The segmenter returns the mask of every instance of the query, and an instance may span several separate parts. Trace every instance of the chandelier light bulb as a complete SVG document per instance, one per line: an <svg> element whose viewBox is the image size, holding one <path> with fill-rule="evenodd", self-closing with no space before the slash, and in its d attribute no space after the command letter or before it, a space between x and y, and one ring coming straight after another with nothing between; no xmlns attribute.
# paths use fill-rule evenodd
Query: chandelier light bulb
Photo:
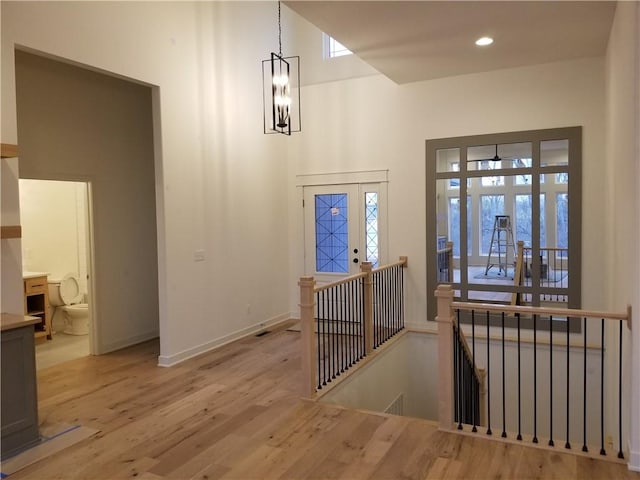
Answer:
<svg viewBox="0 0 640 480"><path fill-rule="evenodd" d="M474 43L478 46L487 46L492 44L494 40L490 37L485 36L480 38Z"/></svg>

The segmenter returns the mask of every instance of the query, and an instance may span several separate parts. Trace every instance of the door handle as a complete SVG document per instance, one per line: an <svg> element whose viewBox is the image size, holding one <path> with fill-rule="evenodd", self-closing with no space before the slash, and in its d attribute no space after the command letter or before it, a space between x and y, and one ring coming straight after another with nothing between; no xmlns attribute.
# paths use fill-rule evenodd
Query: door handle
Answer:
<svg viewBox="0 0 640 480"><path fill-rule="evenodd" d="M353 264L354 262L355 264L359 263L359 259L358 258L354 258L353 260Z"/></svg>

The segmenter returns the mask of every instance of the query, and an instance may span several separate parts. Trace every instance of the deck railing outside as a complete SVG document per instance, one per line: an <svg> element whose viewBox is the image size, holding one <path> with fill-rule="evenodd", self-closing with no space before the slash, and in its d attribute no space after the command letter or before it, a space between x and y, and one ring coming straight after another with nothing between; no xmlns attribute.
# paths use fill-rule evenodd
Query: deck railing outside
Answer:
<svg viewBox="0 0 640 480"><path fill-rule="evenodd" d="M407 264L407 257L401 257L398 262L372 270L371 262L362 262L360 273L326 285L316 286L314 277L303 277L299 280L302 345L302 363L304 383L303 391L304 395L311 395L336 379L364 357L404 328L404 281L403 270Z"/></svg>
<svg viewBox="0 0 640 480"><path fill-rule="evenodd" d="M438 283L453 283L454 279L453 247L453 242L446 242L445 247L437 250L438 279Z"/></svg>
<svg viewBox="0 0 640 480"><path fill-rule="evenodd" d="M631 317L629 309L625 312L602 312L572 309L513 306L509 305L454 302L452 286L442 285L437 288L440 369L439 384L439 419L441 428L481 430L492 436L492 428L499 429L501 437L538 443L554 446L559 441L567 449L578 448L583 451L607 455L614 449L618 458L624 458L623 363L623 350L630 327ZM479 396L461 397L465 390L460 382L460 363L455 358L455 336L470 339L473 369L483 366L486 385ZM471 420L457 411L467 401L478 402L471 407ZM506 340L509 346L505 346L506 335L515 336Z"/></svg>

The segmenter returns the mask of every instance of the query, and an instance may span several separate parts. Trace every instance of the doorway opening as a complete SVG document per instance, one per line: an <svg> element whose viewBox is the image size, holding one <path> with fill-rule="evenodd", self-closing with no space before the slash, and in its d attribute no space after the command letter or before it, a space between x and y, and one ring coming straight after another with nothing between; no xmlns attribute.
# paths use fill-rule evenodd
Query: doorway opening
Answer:
<svg viewBox="0 0 640 480"><path fill-rule="evenodd" d="M72 181L19 179L20 211L23 235L22 244L23 275L25 279L34 278L46 278L48 304L44 306L43 319L49 324L45 327L47 334L36 338L36 366L38 370L71 360L93 354L92 339L94 333L92 312L95 311L92 292L91 271L92 246L91 233L90 184L86 182Z"/></svg>

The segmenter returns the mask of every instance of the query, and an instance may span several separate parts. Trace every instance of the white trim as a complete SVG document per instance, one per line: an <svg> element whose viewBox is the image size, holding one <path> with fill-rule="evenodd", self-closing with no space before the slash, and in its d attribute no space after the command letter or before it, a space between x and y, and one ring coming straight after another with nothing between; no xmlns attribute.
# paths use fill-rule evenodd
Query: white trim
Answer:
<svg viewBox="0 0 640 480"><path fill-rule="evenodd" d="M629 456L629 460L628 467L629 471L640 472L640 452L636 452L630 451Z"/></svg>
<svg viewBox="0 0 640 480"><path fill-rule="evenodd" d="M388 183L388 176L389 170L369 170L367 171L341 172L331 173L305 174L296 176L296 186L300 187L311 186L349 184L378 183Z"/></svg>
<svg viewBox="0 0 640 480"><path fill-rule="evenodd" d="M158 366L163 367L170 367L178 364L184 361L199 355L216 349L242 338L250 336L267 328L289 320L291 317L290 311L286 313L279 315L267 320L242 329L214 340L210 341L175 354L166 356L162 355L158 356Z"/></svg>

